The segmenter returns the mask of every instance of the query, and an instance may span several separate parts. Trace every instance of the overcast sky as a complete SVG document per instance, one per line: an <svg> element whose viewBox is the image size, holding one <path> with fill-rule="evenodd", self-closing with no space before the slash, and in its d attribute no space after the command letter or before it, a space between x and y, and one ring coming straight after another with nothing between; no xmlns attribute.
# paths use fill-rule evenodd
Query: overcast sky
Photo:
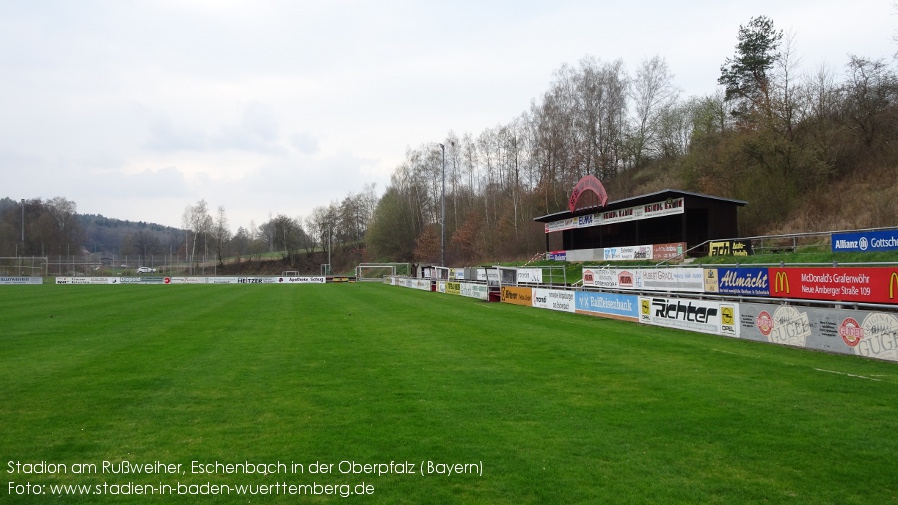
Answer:
<svg viewBox="0 0 898 505"><path fill-rule="evenodd" d="M811 73L824 63L841 73L850 54L892 61L898 17L893 0L790 0L739 2L708 0L601 2L593 0L509 1L230 1L226 0L92 1L0 0L0 197L23 198L62 196L77 203L79 212L179 226L185 207L205 198L212 210L223 204L233 230L281 213L296 218L375 182L380 195L408 149L443 140L449 132L479 134L483 129L510 122L547 90L556 70L590 55L606 62L621 59L630 72L643 60L658 55L666 60L684 96L713 94L723 61L734 54L738 28L755 16L767 15L778 29L793 33L803 69Z"/></svg>

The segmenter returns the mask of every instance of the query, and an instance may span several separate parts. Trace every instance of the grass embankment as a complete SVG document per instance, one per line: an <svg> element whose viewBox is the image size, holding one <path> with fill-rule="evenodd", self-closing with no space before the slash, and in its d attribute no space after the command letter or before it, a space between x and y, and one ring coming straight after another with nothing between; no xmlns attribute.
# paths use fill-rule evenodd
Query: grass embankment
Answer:
<svg viewBox="0 0 898 505"><path fill-rule="evenodd" d="M896 502L898 483L893 464L898 450L898 368L893 364L741 341L370 284L343 285L101 286L13 286L0 289L3 323L0 332L0 420L5 481L0 489L3 503L195 503L298 502L519 504L526 503L756 503L859 504ZM62 484L290 484L372 485L375 494L364 496L154 496L9 496L9 483ZM10 474L7 462L76 464L121 462L181 464L186 474ZM209 463L298 463L305 472L285 475L189 474L193 460ZM413 462L417 474L340 474L340 461L367 463ZM482 475L420 475L421 463L482 463ZM335 464L328 475L309 473L314 462Z"/></svg>

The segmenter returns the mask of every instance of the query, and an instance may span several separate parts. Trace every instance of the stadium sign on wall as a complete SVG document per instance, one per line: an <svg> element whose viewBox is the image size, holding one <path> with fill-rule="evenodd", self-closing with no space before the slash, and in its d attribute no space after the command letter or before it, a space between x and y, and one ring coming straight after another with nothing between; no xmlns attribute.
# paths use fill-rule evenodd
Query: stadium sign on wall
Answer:
<svg viewBox="0 0 898 505"><path fill-rule="evenodd" d="M639 297L639 321L646 324L727 336L737 336L739 328L738 323L738 305L731 303L724 303L702 300L669 298L661 297Z"/></svg>
<svg viewBox="0 0 898 505"><path fill-rule="evenodd" d="M898 319L894 313L796 306L741 303L740 308L740 336L747 339L844 354L849 354L898 362Z"/></svg>
<svg viewBox="0 0 898 505"><path fill-rule="evenodd" d="M38 285L43 283L43 277L0 277L0 285Z"/></svg>
<svg viewBox="0 0 898 505"><path fill-rule="evenodd" d="M873 252L898 250L898 230L887 230L883 231L856 232L850 233L833 233L831 237L831 242L832 252Z"/></svg>
<svg viewBox="0 0 898 505"><path fill-rule="evenodd" d="M575 297L575 312L581 314L618 319L636 322L639 316L638 305L638 298L634 295L629 295L587 291L577 291Z"/></svg>
<svg viewBox="0 0 898 505"><path fill-rule="evenodd" d="M620 209L594 213L565 219L545 224L545 233L549 233L571 229L591 227L623 222L633 221L684 213L684 198L680 197L643 205Z"/></svg>
<svg viewBox="0 0 898 505"><path fill-rule="evenodd" d="M770 293L772 297L854 302L894 304L898 303L898 268L837 267L821 267L819 268L770 268L768 273L771 284Z"/></svg>
<svg viewBox="0 0 898 505"><path fill-rule="evenodd" d="M768 268L710 268L705 270L704 276L705 292L739 295L758 296L770 296Z"/></svg>

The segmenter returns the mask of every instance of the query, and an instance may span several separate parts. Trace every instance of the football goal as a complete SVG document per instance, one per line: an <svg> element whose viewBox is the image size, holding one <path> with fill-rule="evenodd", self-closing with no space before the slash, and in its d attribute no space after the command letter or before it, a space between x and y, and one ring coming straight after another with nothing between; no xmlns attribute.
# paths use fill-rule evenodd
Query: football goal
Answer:
<svg viewBox="0 0 898 505"><path fill-rule="evenodd" d="M410 276L410 265L407 263L361 263L356 268L356 281L382 281L384 277L393 276Z"/></svg>

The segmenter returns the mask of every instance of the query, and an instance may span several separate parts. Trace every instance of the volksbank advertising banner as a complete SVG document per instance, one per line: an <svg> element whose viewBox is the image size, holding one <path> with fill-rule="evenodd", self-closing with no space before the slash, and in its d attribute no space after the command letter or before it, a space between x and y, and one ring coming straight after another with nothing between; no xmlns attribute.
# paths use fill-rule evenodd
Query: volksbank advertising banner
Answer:
<svg viewBox="0 0 898 505"><path fill-rule="evenodd" d="M738 305L734 303L726 303L703 300L682 299L662 297L639 297L639 321L646 324L726 336L738 336L739 327L738 322Z"/></svg>
<svg viewBox="0 0 898 505"><path fill-rule="evenodd" d="M831 242L832 252L873 252L898 250L898 230L887 230L883 231L856 232L850 233L833 233L831 237Z"/></svg>
<svg viewBox="0 0 898 505"><path fill-rule="evenodd" d="M0 285L39 285L43 283L43 277L0 277Z"/></svg>
<svg viewBox="0 0 898 505"><path fill-rule="evenodd" d="M740 338L844 354L849 354L898 362L898 318L892 313L785 305L741 303L739 307Z"/></svg>
<svg viewBox="0 0 898 505"><path fill-rule="evenodd" d="M636 322L639 316L638 305L638 298L634 295L629 295L610 293L587 291L578 291L575 295L575 312L581 314L625 320Z"/></svg>
<svg viewBox="0 0 898 505"><path fill-rule="evenodd" d="M762 296L766 297L770 295L768 268L709 268L704 270L704 278L705 292L746 296Z"/></svg>

